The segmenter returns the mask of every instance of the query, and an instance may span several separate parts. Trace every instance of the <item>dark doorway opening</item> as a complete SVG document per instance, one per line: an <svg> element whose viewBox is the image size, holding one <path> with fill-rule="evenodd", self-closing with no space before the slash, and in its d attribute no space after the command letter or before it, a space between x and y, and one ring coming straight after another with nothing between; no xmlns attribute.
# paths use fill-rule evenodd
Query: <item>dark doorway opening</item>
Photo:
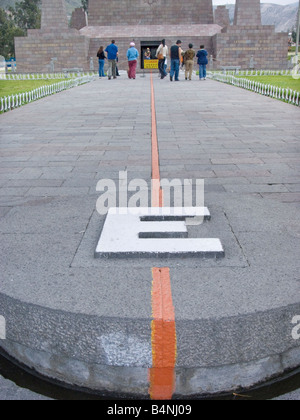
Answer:
<svg viewBox="0 0 300 420"><path fill-rule="evenodd" d="M147 58L149 52L150 54L150 59L154 60L158 57L156 57L156 52L158 48L161 43L161 41L141 41L141 69L144 69L144 62Z"/></svg>

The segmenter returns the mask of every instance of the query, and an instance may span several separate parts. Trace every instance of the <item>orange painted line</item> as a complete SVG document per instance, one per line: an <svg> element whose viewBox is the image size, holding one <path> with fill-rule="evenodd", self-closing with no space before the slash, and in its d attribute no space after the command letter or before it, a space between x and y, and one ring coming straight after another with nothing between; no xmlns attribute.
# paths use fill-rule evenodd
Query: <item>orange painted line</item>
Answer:
<svg viewBox="0 0 300 420"><path fill-rule="evenodd" d="M171 399L175 390L175 368L177 352L177 344L175 318L175 312L172 300L170 273L169 268L153 268L152 303L153 320L151 325L152 329L152 367L150 370L150 387L149 392L152 400L167 400Z"/></svg>
<svg viewBox="0 0 300 420"><path fill-rule="evenodd" d="M161 186L160 168L159 161L159 150L158 145L157 126L155 104L155 96L154 89L152 71L150 76L151 90L151 118L152 124L151 122L152 134L152 207L163 207L163 192Z"/></svg>
<svg viewBox="0 0 300 420"><path fill-rule="evenodd" d="M167 400L171 399L175 390L175 368L177 353L177 343L175 317L175 312L172 299L170 272L170 268L153 268L152 273L153 277L152 290L152 315L153 319L151 323L152 359L152 367L149 371L149 378L150 386L149 393L152 400ZM150 78L151 84L151 107L152 129L152 207L163 207L163 191L161 187L161 183L157 129L154 88L152 72Z"/></svg>

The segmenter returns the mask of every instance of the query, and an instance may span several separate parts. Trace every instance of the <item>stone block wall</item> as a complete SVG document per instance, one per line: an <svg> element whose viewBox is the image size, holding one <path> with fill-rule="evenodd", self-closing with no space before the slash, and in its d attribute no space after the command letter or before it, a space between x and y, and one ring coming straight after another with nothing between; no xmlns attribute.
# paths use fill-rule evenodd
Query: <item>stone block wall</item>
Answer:
<svg viewBox="0 0 300 420"><path fill-rule="evenodd" d="M177 24L186 22L188 24L213 24L213 13L212 0L179 0L110 0L109 2L101 0L89 0L89 26L137 25L135 24L144 25Z"/></svg>
<svg viewBox="0 0 300 420"><path fill-rule="evenodd" d="M216 34L213 38L214 55L219 68L223 66L241 66L242 69L250 69L250 64L251 58L253 55L254 69L287 69L288 39L287 34L281 33L275 33L275 26L259 26L232 26L227 28L219 34Z"/></svg>
<svg viewBox="0 0 300 420"><path fill-rule="evenodd" d="M78 30L69 28L65 3L65 0L42 0L42 9L41 30L28 30L28 37L19 37L15 38L15 51L17 63L17 72L51 72L51 58L57 59L54 63L55 71L61 71L62 69L81 68L85 70L89 70L88 54L89 40L80 34Z"/></svg>
<svg viewBox="0 0 300 420"><path fill-rule="evenodd" d="M28 30L28 37L23 37L15 38L15 47L17 62L17 72L51 72L50 62L52 58L58 58L55 62L55 71L61 71L66 68L82 68L85 70L89 70L88 54L89 40L82 36L80 36L78 31L74 29L58 35L55 33L48 33L38 30Z"/></svg>
<svg viewBox="0 0 300 420"><path fill-rule="evenodd" d="M234 21L234 25L241 26L246 26L255 25L253 26L261 25L261 9L260 0L236 0L235 13Z"/></svg>
<svg viewBox="0 0 300 420"><path fill-rule="evenodd" d="M45 31L51 31L55 30L57 33L66 30L68 27L68 21L65 0L42 0L42 9L41 24L41 28Z"/></svg>
<svg viewBox="0 0 300 420"><path fill-rule="evenodd" d="M70 24L71 28L75 28L75 29L79 30L88 25L87 15L83 8L76 8L73 12L71 17L71 21Z"/></svg>
<svg viewBox="0 0 300 420"><path fill-rule="evenodd" d="M215 23L219 25L223 28L224 28L230 25L230 20L229 11L226 6L218 6L216 10L215 11L214 19Z"/></svg>

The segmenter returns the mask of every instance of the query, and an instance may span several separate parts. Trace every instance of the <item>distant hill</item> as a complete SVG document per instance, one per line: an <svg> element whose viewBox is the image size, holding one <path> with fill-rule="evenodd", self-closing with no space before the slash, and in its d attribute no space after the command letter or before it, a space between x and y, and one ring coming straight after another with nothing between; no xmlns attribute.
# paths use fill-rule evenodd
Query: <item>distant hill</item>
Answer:
<svg viewBox="0 0 300 420"><path fill-rule="evenodd" d="M298 6L297 2L284 6L281 6L276 4L268 3L261 3L262 15L262 23L265 25L275 25L278 32L282 31L286 32L294 28L296 24ZM72 11L77 7L81 7L81 0L65 0L66 2L68 14L71 15ZM21 0L0 0L0 7L5 8L10 6L14 6L16 2ZM233 21L234 13L234 5L228 5L227 7L229 8L231 21ZM226 4L226 0L224 0L224 4Z"/></svg>
<svg viewBox="0 0 300 420"><path fill-rule="evenodd" d="M277 32L287 32L295 27L296 24L298 7L299 3L294 3L284 6L276 4L268 3L261 3L262 19L262 25L275 25ZM231 23L234 19L234 15L235 5L227 5L230 15Z"/></svg>
<svg viewBox="0 0 300 420"><path fill-rule="evenodd" d="M298 7L299 3L293 3L293 4L282 6L274 4L262 4L262 18L263 24L268 25L275 25L278 32L282 31L286 32L293 29L296 25Z"/></svg>

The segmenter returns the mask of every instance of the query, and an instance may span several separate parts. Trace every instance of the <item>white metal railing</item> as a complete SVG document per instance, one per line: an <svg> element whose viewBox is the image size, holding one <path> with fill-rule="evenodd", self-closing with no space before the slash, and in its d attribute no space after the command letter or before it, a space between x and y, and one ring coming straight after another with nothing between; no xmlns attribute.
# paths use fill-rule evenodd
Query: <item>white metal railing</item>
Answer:
<svg viewBox="0 0 300 420"><path fill-rule="evenodd" d="M6 75L5 79L8 80L42 80L63 79L72 79L80 77L95 75L95 72L63 71L62 72L52 73L6 73Z"/></svg>
<svg viewBox="0 0 300 420"><path fill-rule="evenodd" d="M266 84L251 80L243 78L236 77L232 75L227 75L220 73L209 73L209 77L212 79L248 90L252 91L256 93L287 102L296 106L300 106L300 91L295 91L289 88L282 88L270 84Z"/></svg>
<svg viewBox="0 0 300 420"><path fill-rule="evenodd" d="M221 72L225 75L230 75L251 77L260 76L291 76L294 74L294 70L290 69L292 70L224 70Z"/></svg>
<svg viewBox="0 0 300 420"><path fill-rule="evenodd" d="M93 81L96 77L93 75L87 75L80 77L69 80L66 80L49 85L45 85L27 92L17 94L3 97L0 98L0 113L6 112L10 110L14 109L26 104L37 100L74 87Z"/></svg>

